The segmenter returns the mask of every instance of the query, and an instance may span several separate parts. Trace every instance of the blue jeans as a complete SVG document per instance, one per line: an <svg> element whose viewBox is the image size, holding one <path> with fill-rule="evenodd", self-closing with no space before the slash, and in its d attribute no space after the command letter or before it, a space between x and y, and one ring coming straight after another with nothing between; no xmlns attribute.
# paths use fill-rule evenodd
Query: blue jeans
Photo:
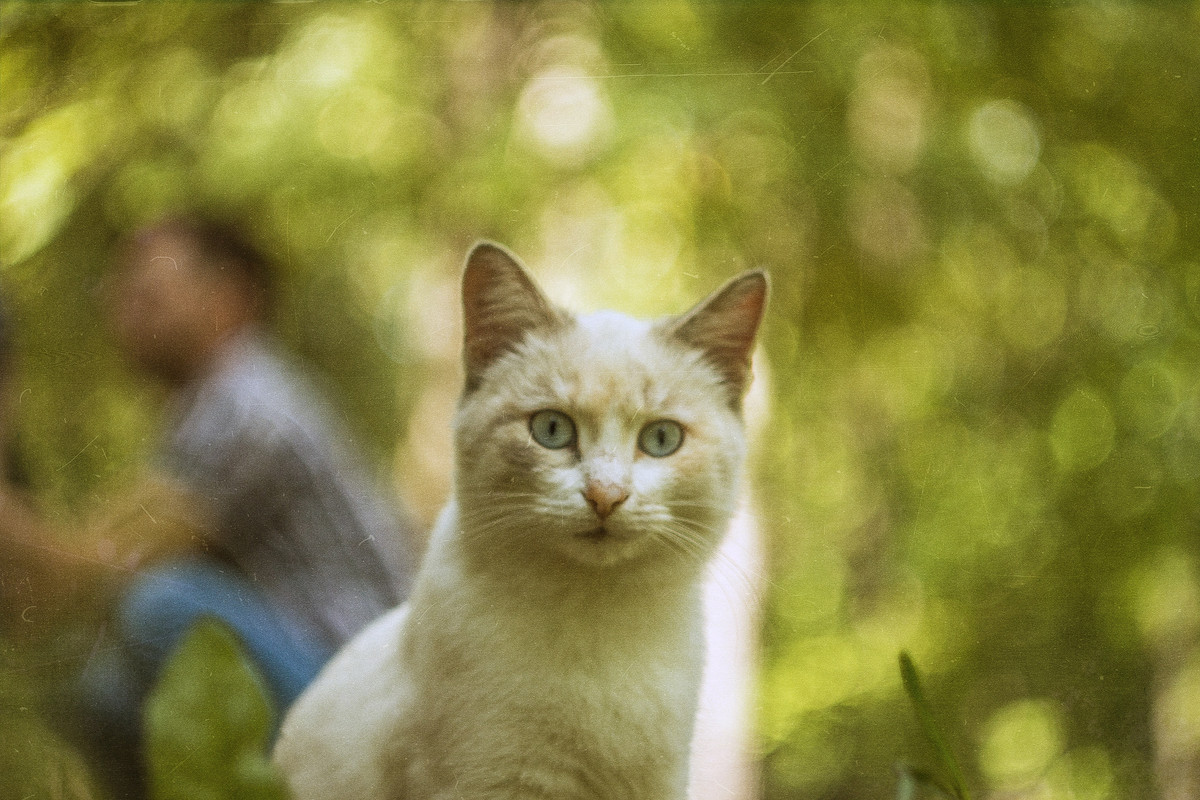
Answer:
<svg viewBox="0 0 1200 800"><path fill-rule="evenodd" d="M80 684L82 714L88 731L84 732L114 784L139 784L142 713L144 702L170 655L193 624L203 617L218 618L232 629L265 680L280 716L317 674L334 650L301 622L282 614L239 573L214 560L190 558L156 566L140 574L120 599L107 632L85 667ZM119 789L123 796L139 797L140 788Z"/></svg>

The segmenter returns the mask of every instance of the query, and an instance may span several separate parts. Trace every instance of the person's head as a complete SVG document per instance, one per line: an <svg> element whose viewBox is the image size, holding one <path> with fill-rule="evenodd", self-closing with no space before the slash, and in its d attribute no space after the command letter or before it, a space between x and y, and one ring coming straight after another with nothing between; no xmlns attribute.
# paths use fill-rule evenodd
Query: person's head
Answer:
<svg viewBox="0 0 1200 800"><path fill-rule="evenodd" d="M110 309L117 339L129 357L153 374L173 382L186 382L202 374L232 336L263 319L268 313L270 282L269 266L259 251L231 224L200 217L172 217L142 229L128 239L119 256Z"/></svg>

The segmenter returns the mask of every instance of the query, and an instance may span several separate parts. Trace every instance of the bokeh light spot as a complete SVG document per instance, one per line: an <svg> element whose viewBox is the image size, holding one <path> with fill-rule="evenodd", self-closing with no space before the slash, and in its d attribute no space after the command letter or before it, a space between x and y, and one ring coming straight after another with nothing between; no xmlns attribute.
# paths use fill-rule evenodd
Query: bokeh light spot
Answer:
<svg viewBox="0 0 1200 800"><path fill-rule="evenodd" d="M332 96L322 109L317 119L317 136L327 151L336 156L351 159L363 158L373 156L391 140L393 131L396 127L399 111L396 102L386 94L369 87L354 85Z"/></svg>
<svg viewBox="0 0 1200 800"><path fill-rule="evenodd" d="M913 261L925 249L926 237L920 203L914 194L900 183L890 180L876 180L862 183L852 192L849 200L848 219L855 242L863 252L878 262L890 265L899 265Z"/></svg>
<svg viewBox="0 0 1200 800"><path fill-rule="evenodd" d="M594 152L594 148L609 123L609 109L601 87L595 79L577 72L555 67L545 70L534 77L525 88L518 102L522 130L538 145L543 154L553 161L569 164L578 163Z"/></svg>
<svg viewBox="0 0 1200 800"><path fill-rule="evenodd" d="M66 190L67 172L60 160L50 153L39 156L30 147L9 151L8 157L0 161L0 171L4 176L0 181L0 245L4 264L16 263L24 259L43 246L71 209L75 199L72 192Z"/></svg>
<svg viewBox="0 0 1200 800"><path fill-rule="evenodd" d="M1090 263L1079 279L1078 294L1078 305L1081 311L1089 316L1095 326L1116 340L1131 341L1145 340L1147 332L1161 331L1168 312L1166 300L1148 272L1123 260L1115 258L1098 245L1088 242L1085 246L1085 252Z"/></svg>
<svg viewBox="0 0 1200 800"><path fill-rule="evenodd" d="M1066 160L1067 176L1083 210L1104 223L1121 244L1131 252L1158 255L1168 252L1175 240L1177 224L1173 210L1152 185L1144 170L1127 157L1102 145L1093 143L1078 147Z"/></svg>
<svg viewBox="0 0 1200 800"><path fill-rule="evenodd" d="M1131 422L1136 430L1146 439L1154 439L1166 433L1176 418L1182 404L1182 391L1179 381L1172 370L1159 361L1145 361L1134 366L1122 380L1120 394L1122 416Z"/></svg>
<svg viewBox="0 0 1200 800"><path fill-rule="evenodd" d="M859 62L855 87L850 97L847 124L851 141L863 162L892 174L904 174L914 169L925 144L929 95L928 69L922 56L912 51L893 47L882 47L868 52Z"/></svg>
<svg viewBox="0 0 1200 800"><path fill-rule="evenodd" d="M92 155L106 146L115 110L111 105L97 101L80 101L42 116L27 128L21 136L0 151L0 263L11 264L22 261L45 245L75 206L78 194L71 180Z"/></svg>
<svg viewBox="0 0 1200 800"><path fill-rule="evenodd" d="M1129 579L1130 604L1140 631L1151 642L1160 643L1200 626L1200 584L1193 559L1181 549L1173 548L1160 553L1153 561L1140 565L1131 572Z"/></svg>
<svg viewBox="0 0 1200 800"><path fill-rule="evenodd" d="M1041 138L1031 112L1025 106L1010 100L995 100L981 105L971 116L968 126L968 139L972 154L987 176L999 184L1013 184L1024 180L1036 166L1041 152Z"/></svg>
<svg viewBox="0 0 1200 800"><path fill-rule="evenodd" d="M1156 724L1160 746L1165 753L1178 754L1186 758L1189 753L1193 759L1200 751L1200 647L1193 650L1189 660L1172 678L1169 685L1156 705Z"/></svg>
<svg viewBox="0 0 1200 800"><path fill-rule="evenodd" d="M278 79L290 89L307 88L325 90L349 83L358 71L372 56L376 56L371 26L351 19L326 14L312 21L289 48L280 54L278 61Z"/></svg>
<svg viewBox="0 0 1200 800"><path fill-rule="evenodd" d="M213 121L222 149L252 152L267 146L273 137L273 133L284 120L286 109L283 99L273 84L258 77L250 77L229 89L219 103ZM247 72L257 71L248 67Z"/></svg>
<svg viewBox="0 0 1200 800"><path fill-rule="evenodd" d="M985 725L980 755L980 764L984 773L996 788L1011 789L1026 785L1041 777L1063 748L1063 735L1061 715L1055 706L1044 700L1021 700L1006 705L995 713Z"/></svg>
<svg viewBox="0 0 1200 800"><path fill-rule="evenodd" d="M1093 392L1081 387L1074 390L1062 401L1054 414L1050 429L1050 440L1053 451L1060 465L1068 471L1080 471L1095 468L1108 458L1115 440L1115 423L1107 403Z"/></svg>

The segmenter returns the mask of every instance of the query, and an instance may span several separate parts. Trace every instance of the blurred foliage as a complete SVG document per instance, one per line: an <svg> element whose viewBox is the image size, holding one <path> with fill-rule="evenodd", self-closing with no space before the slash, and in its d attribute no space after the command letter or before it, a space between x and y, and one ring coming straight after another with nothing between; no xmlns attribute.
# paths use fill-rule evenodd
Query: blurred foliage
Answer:
<svg viewBox="0 0 1200 800"><path fill-rule="evenodd" d="M4 743L0 751L0 798L8 799L50 797L59 800L91 800L97 796L83 760L47 723L39 712L42 702L37 682L39 665L31 664L23 652L0 639L0 673L5 677L0 683L0 728L3 732Z"/></svg>
<svg viewBox="0 0 1200 800"><path fill-rule="evenodd" d="M358 435L415 488L436 470L451 395L429 394L456 359L454 278L470 241L490 236L514 247L562 302L661 313L679 310L740 268L766 266L775 286L759 372L771 399L758 450L755 487L772 554L758 718L767 798L877 798L894 792L892 765L920 741L893 664L906 647L922 665L970 785L1011 797L1135 800L1152 796L1155 744L1200 749L1197 697L1200 522L1200 5L1178 4L791 3L249 4L0 4L0 259L20 339L19 435L32 486L49 514L71 516L124 480L152 445L158 396L116 357L98 306L113 242L137 224L180 205L207 204L237 214L281 266L280 334L327 377Z"/></svg>
<svg viewBox="0 0 1200 800"><path fill-rule="evenodd" d="M898 800L906 800L915 796L919 787L929 789L950 800L970 800L971 796L958 761L947 742L929 704L919 673L909 653L902 650L899 660L902 683L925 739L932 749L936 759L937 772L905 766L899 768Z"/></svg>
<svg viewBox="0 0 1200 800"><path fill-rule="evenodd" d="M185 637L168 662L146 705L145 731L150 793L153 800L286 800L289 792L267 757L276 718L262 678L251 665L231 629L212 619L199 621Z"/></svg>

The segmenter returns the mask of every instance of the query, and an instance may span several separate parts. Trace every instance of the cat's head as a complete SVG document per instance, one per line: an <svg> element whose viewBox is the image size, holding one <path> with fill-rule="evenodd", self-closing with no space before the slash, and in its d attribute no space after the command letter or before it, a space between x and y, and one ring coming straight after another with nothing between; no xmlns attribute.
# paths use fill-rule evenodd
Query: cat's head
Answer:
<svg viewBox="0 0 1200 800"><path fill-rule="evenodd" d="M750 371L750 354L768 293L763 272L743 273L684 315L653 321L638 320L611 311L575 316L551 305L513 255L497 245L482 242L470 252L463 277L465 387L456 418L456 495L463 530L476 554L521 552L603 567L635 561L702 564L718 544L735 503L745 446L740 408Z"/></svg>

